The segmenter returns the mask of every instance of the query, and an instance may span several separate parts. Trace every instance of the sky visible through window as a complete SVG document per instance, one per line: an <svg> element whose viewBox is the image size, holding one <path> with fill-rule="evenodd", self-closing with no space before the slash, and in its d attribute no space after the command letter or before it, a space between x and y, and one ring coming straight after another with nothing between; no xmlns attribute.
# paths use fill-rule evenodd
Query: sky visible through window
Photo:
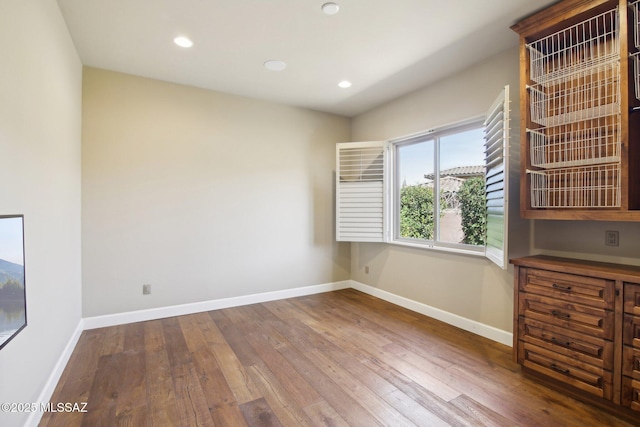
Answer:
<svg viewBox="0 0 640 427"><path fill-rule="evenodd" d="M17 216L16 218L0 218L0 259L20 265L24 265L23 251L22 218Z"/></svg>
<svg viewBox="0 0 640 427"><path fill-rule="evenodd" d="M484 132L483 127L441 137L440 150L440 170L463 166L479 166L484 164ZM400 182L409 185L413 185L427 182L423 175L433 173L433 140L428 143L420 143L404 146L399 151L401 170Z"/></svg>

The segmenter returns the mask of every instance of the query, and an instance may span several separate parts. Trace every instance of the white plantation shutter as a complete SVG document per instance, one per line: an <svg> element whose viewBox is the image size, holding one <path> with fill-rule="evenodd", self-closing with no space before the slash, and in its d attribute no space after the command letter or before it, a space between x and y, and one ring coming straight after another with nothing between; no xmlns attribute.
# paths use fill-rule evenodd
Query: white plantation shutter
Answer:
<svg viewBox="0 0 640 427"><path fill-rule="evenodd" d="M505 270L508 263L507 255L508 195L508 181L509 113L509 85L505 87L487 113L484 124L485 128L485 185L487 209L486 257Z"/></svg>
<svg viewBox="0 0 640 427"><path fill-rule="evenodd" d="M355 143L337 143L336 193L336 241L365 242L384 242L387 230L385 212L386 208L387 177L387 142L359 142Z"/></svg>

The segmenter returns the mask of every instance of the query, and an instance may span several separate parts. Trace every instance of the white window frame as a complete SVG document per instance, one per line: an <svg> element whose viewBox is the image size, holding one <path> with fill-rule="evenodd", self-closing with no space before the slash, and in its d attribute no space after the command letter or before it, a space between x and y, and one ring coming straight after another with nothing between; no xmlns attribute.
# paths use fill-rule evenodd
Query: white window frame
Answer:
<svg viewBox="0 0 640 427"><path fill-rule="evenodd" d="M474 255L484 256L485 251L484 246L440 241L440 214L441 210L440 201L440 139L450 135L475 129L483 129L484 116L478 116L472 119L433 129L406 137L390 140L391 172L391 179L392 207L390 212L392 220L392 235L390 243L406 246L421 247ZM400 195L402 180L400 176L400 166L397 150L404 146L433 140L434 146L434 156L433 160L434 174L434 240L405 238L400 236Z"/></svg>

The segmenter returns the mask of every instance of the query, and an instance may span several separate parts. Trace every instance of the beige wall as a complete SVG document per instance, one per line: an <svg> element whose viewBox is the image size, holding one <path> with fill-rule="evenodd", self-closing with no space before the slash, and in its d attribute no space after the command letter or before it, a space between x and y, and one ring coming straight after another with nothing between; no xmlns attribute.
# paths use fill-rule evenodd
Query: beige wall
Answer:
<svg viewBox="0 0 640 427"><path fill-rule="evenodd" d="M512 326L512 268L503 271L488 260L471 256L445 253L426 249L409 248L390 244L362 244L352 244L352 279L492 327L511 332ZM518 85L517 50L513 49L493 57L484 62L423 89L404 96L355 118L353 122L352 135L355 140L370 140L391 139L479 116L484 115L504 86L510 84L512 110L518 106L517 89ZM513 215L510 243L516 253L523 254L528 251L529 226L527 221L517 221L517 215ZM512 156L516 161L518 138L516 133ZM517 179L517 168L513 168L511 176ZM364 274L365 266L369 266L370 274ZM517 205L512 207L511 213L516 214Z"/></svg>
<svg viewBox="0 0 640 427"><path fill-rule="evenodd" d="M81 302L80 205L81 65L55 0L2 0L0 5L0 156L2 163L0 170L1 193L0 214L24 214L25 229L27 313L28 326L0 351L0 402L36 402L59 358L81 319ZM29 413L0 413L0 426L22 426Z"/></svg>
<svg viewBox="0 0 640 427"><path fill-rule="evenodd" d="M565 221L535 221L532 245L532 253L542 253L557 256L636 265L640 265L640 223L636 222ZM610 247L605 245L605 233L608 229L619 231L619 247Z"/></svg>
<svg viewBox="0 0 640 427"><path fill-rule="evenodd" d="M83 312L85 317L260 293L344 280L350 278L349 244L334 243L334 195L335 143L350 138L350 121L342 117L96 69L85 68L83 91L83 230ZM142 284L152 284L152 295L142 296Z"/></svg>

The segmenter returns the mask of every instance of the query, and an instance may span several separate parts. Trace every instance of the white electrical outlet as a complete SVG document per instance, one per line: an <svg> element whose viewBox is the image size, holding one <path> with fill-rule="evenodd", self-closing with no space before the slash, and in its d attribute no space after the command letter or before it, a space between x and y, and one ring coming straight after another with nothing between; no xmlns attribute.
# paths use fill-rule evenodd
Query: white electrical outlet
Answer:
<svg viewBox="0 0 640 427"><path fill-rule="evenodd" d="M143 287L143 295L147 295L151 294L151 285L149 284L144 284Z"/></svg>

